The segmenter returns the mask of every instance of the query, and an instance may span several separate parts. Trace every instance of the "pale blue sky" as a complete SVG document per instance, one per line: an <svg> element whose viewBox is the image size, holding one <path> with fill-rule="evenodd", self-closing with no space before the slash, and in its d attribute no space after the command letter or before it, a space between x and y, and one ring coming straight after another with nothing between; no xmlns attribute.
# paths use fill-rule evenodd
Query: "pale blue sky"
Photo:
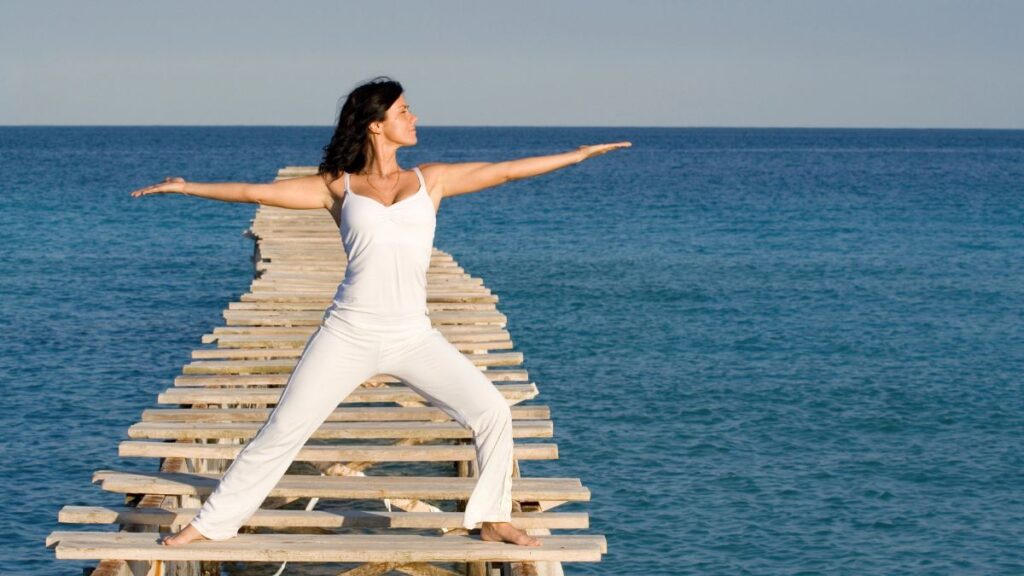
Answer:
<svg viewBox="0 0 1024 576"><path fill-rule="evenodd" d="M360 81L384 73L401 81L422 125L941 127L1024 128L1024 1L868 0L844 1L615 1L593 0L287 2L252 1L34 1L4 2L0 28L0 124L331 125L339 99Z"/></svg>

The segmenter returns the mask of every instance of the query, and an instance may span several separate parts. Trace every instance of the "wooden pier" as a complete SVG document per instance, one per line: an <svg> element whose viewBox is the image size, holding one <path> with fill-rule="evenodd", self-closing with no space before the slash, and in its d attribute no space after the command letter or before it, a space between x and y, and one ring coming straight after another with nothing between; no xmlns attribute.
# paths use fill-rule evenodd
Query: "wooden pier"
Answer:
<svg viewBox="0 0 1024 576"><path fill-rule="evenodd" d="M428 311L434 326L485 373L511 405L514 437L513 523L543 540L540 548L481 541L460 527L461 511L475 483L476 465L472 434L397 379L383 373L368 380L338 406L299 453L295 462L236 538L171 547L160 546L158 532L176 531L188 524L244 443L254 436L275 405L306 342L320 322L343 275L346 260L335 223L325 211L299 211L260 206L248 232L255 241L254 261L256 276L249 291L223 311L226 325L201 338L217 348L196 349L171 388L157 396L161 408L145 410L119 447L119 456L159 459L152 474L98 469L92 480L104 490L125 495L123 507L64 506L58 514L61 523L117 525L117 530L55 531L45 541L59 559L98 560L92 576L167 575L218 575L221 562L312 562L338 564L338 575L363 576L398 573L423 576L520 574L558 575L564 562L597 562L607 548L601 535L553 535L551 531L588 529L587 513L551 511L564 503L590 500L590 493L578 479L525 477L520 474L520 461L558 458L548 407L529 402L539 394L513 345L495 295L445 253L435 248L428 273ZM431 463L438 476L403 475L402 466L390 463ZM280 169L278 179L315 173L309 166Z"/></svg>

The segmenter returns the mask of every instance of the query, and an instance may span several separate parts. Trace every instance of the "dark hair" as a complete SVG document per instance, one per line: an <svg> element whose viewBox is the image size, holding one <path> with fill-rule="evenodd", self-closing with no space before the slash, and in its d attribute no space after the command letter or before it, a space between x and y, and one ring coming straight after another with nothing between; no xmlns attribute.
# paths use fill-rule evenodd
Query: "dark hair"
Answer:
<svg viewBox="0 0 1024 576"><path fill-rule="evenodd" d="M384 120L387 111L402 94L403 89L400 83L386 76L379 76L358 86L348 94L339 114L336 128L329 144L323 148L324 154L318 172L321 176L328 174L335 178L339 177L342 170L351 173L360 171L367 164L366 145L368 138L368 127L372 122Z"/></svg>

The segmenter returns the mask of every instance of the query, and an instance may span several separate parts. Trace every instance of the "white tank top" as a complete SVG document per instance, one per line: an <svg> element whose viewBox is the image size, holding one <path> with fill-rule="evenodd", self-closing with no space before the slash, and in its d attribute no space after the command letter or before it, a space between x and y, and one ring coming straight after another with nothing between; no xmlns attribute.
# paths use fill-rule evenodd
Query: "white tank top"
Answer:
<svg viewBox="0 0 1024 576"><path fill-rule="evenodd" d="M354 193L349 189L349 173L344 174L344 194L340 219L340 232L348 262L344 277L328 310L345 310L385 317L398 318L427 315L426 274L430 264L436 221L434 206L419 168L413 168L421 184L415 194L387 207L374 199Z"/></svg>

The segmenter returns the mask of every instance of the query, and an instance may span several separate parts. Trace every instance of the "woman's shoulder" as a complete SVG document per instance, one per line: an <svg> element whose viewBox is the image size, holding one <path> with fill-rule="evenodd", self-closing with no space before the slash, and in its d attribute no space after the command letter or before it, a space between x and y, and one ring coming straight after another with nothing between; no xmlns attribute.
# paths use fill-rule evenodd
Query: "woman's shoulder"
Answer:
<svg viewBox="0 0 1024 576"><path fill-rule="evenodd" d="M438 162L431 162L429 163L424 163L417 166L417 167L425 177L428 173L433 174L438 173L443 170L449 164Z"/></svg>
<svg viewBox="0 0 1024 576"><path fill-rule="evenodd" d="M335 175L333 174L322 174L321 177L329 192L337 201L344 197L345 191L345 186L344 182L345 178L345 173L342 171Z"/></svg>
<svg viewBox="0 0 1024 576"><path fill-rule="evenodd" d="M435 162L421 164L417 167L423 176L429 189L438 180L448 164L436 162Z"/></svg>
<svg viewBox="0 0 1024 576"><path fill-rule="evenodd" d="M417 167L422 175L426 187L428 192L432 197L436 196L439 198L440 194L438 184L440 181L445 168L449 164L436 162L421 164Z"/></svg>

